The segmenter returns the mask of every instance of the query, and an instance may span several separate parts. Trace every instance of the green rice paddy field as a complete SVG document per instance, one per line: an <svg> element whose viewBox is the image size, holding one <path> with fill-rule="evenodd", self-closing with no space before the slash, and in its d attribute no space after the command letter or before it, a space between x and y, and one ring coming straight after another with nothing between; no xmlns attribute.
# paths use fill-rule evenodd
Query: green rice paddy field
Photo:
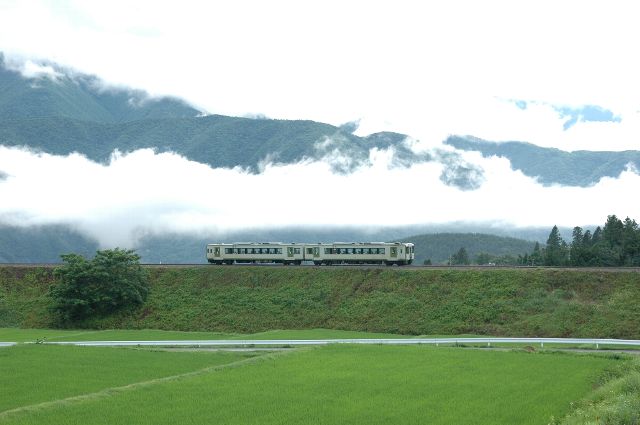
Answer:
<svg viewBox="0 0 640 425"><path fill-rule="evenodd" d="M504 351L422 346L373 346L333 345L316 348L300 348L279 352L176 351L149 349L56 346L43 344L20 344L16 346L0 348L0 423L15 424L63 423L68 424L104 424L125 423L148 424L292 424L545 424L572 411L572 403L589 396L609 373L626 369L633 361L623 356L602 356L545 352ZM79 338L78 331L34 330L1 329L0 340L29 341L35 338L108 339L102 331ZM302 333L302 337L364 337L363 333L319 331ZM130 339L159 339L157 331L140 331ZM161 333L175 339L199 339L192 333ZM276 338L291 337L300 331L277 331L270 335ZM203 333L200 339L227 338L224 334ZM114 339L128 339L114 331Z"/></svg>

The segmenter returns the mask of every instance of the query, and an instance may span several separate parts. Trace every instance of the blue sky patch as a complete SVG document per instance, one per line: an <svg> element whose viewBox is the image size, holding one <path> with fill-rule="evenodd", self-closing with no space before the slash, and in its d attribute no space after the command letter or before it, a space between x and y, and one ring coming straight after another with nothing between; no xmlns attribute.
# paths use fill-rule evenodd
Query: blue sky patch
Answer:
<svg viewBox="0 0 640 425"><path fill-rule="evenodd" d="M586 105L578 107L548 105L553 107L565 121L562 129L567 130L579 122L621 122L621 117L614 114L611 110L595 105ZM526 110L530 104L535 104L540 103L535 101L528 101L520 99L511 99L507 101L513 103L518 108L522 110Z"/></svg>
<svg viewBox="0 0 640 425"><path fill-rule="evenodd" d="M564 130L567 130L580 121L585 122L620 122L621 118L615 115L612 111L593 105L586 105L580 108L560 107L554 107L561 115L562 117L567 119L563 126Z"/></svg>
<svg viewBox="0 0 640 425"><path fill-rule="evenodd" d="M518 108L522 110L526 110L527 106L527 102L523 100L514 100L514 103Z"/></svg>

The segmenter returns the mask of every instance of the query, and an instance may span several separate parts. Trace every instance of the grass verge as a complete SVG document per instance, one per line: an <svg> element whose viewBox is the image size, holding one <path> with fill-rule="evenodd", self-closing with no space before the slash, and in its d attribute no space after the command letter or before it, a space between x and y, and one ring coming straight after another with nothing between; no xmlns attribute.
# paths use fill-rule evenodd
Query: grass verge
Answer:
<svg viewBox="0 0 640 425"><path fill-rule="evenodd" d="M585 424L600 425L636 425L640 423L640 359L635 358L623 366L614 369L605 383L579 402L575 403L571 412L561 420L553 421L554 425L581 425Z"/></svg>

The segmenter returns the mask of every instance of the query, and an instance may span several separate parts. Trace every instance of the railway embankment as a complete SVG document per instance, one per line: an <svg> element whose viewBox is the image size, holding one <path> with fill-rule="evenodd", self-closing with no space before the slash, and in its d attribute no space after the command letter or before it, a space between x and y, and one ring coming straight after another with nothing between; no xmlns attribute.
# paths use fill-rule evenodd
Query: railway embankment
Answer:
<svg viewBox="0 0 640 425"><path fill-rule="evenodd" d="M422 335L481 334L501 336L586 337L640 339L640 273L590 270L504 269L470 270L443 269L407 270L399 268L375 269L292 267L150 267L151 291L145 304L138 309L74 324L74 327L143 329L148 328L193 331L257 332L273 329L323 328ZM0 267L0 327L55 327L55 319L49 311L48 287L53 283L52 268L48 267Z"/></svg>

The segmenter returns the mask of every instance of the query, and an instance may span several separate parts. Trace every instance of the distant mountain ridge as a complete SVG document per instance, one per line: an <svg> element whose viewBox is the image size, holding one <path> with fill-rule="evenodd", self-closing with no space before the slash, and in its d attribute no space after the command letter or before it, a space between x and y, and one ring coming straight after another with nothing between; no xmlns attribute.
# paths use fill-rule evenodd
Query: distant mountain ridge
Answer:
<svg viewBox="0 0 640 425"><path fill-rule="evenodd" d="M530 254L535 246L535 242L506 236L502 236L479 233L435 233L429 234L416 235L401 239L402 242L411 242L415 244L416 263L421 264L428 259L434 264L446 264L450 257L460 249L464 247L469 256L470 261L474 262L478 254L488 254L493 257L511 256L515 258L519 255Z"/></svg>
<svg viewBox="0 0 640 425"><path fill-rule="evenodd" d="M594 185L604 177L616 178L631 165L640 171L640 151L609 152L605 151L580 151L568 152L553 148L542 148L528 143L512 141L508 142L493 142L471 137L451 136L444 143L448 145L464 151L479 151L484 157L497 156L509 159L512 169L522 171L525 175L538 178L539 182L546 186L555 184L586 187Z"/></svg>
<svg viewBox="0 0 640 425"><path fill-rule="evenodd" d="M176 152L191 160L217 167L241 167L257 173L265 162L289 164L307 160L326 159L336 172L347 173L362 165L368 165L370 149L393 150L392 165L402 167L426 161L435 161L443 165L440 181L461 190L474 190L482 186L485 172L480 165L471 163L462 158L460 151L479 151L486 157L494 155L507 158L516 169L546 185L591 186L604 177L616 177L630 164L640 170L640 151L614 152L567 152L519 142L496 143L471 137L450 136L444 143L459 151L447 152L438 149L423 153L415 153L406 145L407 135L389 132L377 133L364 137L354 136L355 125L338 126L306 120L292 120L254 119L216 115L202 116L203 112L178 99L168 98L156 99L139 90L107 88L96 77L81 74L46 61L35 65L48 71L26 77L17 70L7 66L4 57L0 52L0 146L25 146L45 152L61 155L78 152L95 161L106 162L114 150L128 152L143 148L152 148L160 152Z"/></svg>
<svg viewBox="0 0 640 425"><path fill-rule="evenodd" d="M0 119L5 120L14 120L47 117L67 118L102 123L118 123L143 119L187 117L194 117L202 113L181 100L173 98L152 98L143 91L105 86L97 77L76 73L48 61L38 65L43 69L49 69L48 73L37 73L30 78L26 78L17 70L8 69L4 56L0 51Z"/></svg>
<svg viewBox="0 0 640 425"><path fill-rule="evenodd" d="M106 162L114 150L128 152L143 148L152 148L160 152L176 152L191 160L208 164L213 167L243 167L257 172L262 162L295 163L305 159L320 159L328 155L338 159L334 165L335 171L346 172L367 162L371 148L385 149L394 148L394 161L403 164L429 159L428 155L415 154L402 143L407 136L389 132L378 133L365 137L354 136L350 126L339 127L307 120L287 120L255 119L215 115L203 116L202 112L177 99L167 98L155 99L138 90L110 88L106 90L96 77L74 73L50 63L42 64L51 71L38 77L25 78L18 70L8 69L0 52L0 144L7 146L25 146L45 152L60 155L78 152L95 161Z"/></svg>
<svg viewBox="0 0 640 425"><path fill-rule="evenodd" d="M407 137L393 133L377 133L364 138L345 133L338 127L311 121L290 121L242 118L212 115L201 117L148 119L115 123L101 123L62 117L42 117L27 119L0 120L0 144L7 146L28 146L51 154L66 155L77 151L95 161L106 162L114 150L128 152L143 148L152 148L160 152L176 152L191 160L208 164L212 167L223 167L232 168L238 166L256 171L265 160L277 163L296 163L306 158L319 159L330 153L349 161L336 163L336 171L345 172L367 161L371 148L386 149L393 147L395 151L394 159L399 165L428 158L427 154L418 156L397 140Z"/></svg>

